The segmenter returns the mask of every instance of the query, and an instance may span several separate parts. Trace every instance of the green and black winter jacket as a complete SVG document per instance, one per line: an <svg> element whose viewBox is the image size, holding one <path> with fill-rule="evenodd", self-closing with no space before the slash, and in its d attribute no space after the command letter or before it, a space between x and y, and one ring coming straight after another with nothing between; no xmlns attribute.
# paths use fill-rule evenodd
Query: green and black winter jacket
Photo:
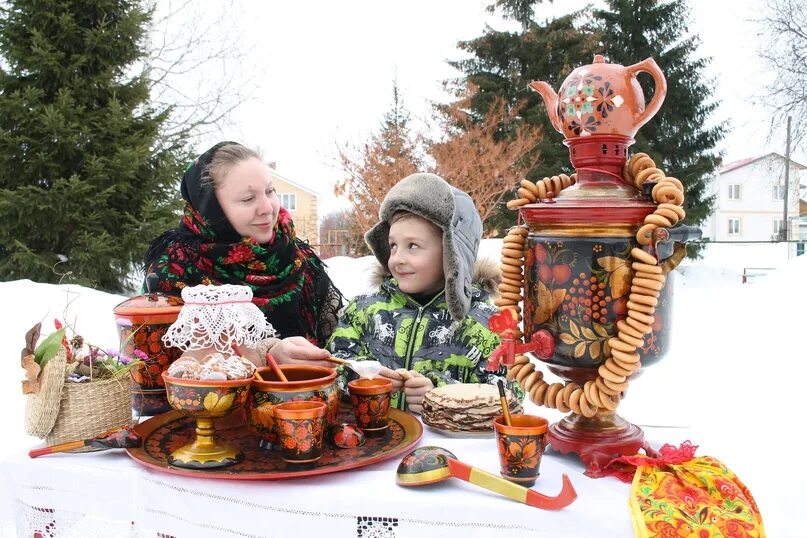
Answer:
<svg viewBox="0 0 807 538"><path fill-rule="evenodd" d="M327 347L335 357L360 360L377 360L390 369L403 368L416 371L429 378L436 387L451 383L496 383L498 379L506 379L506 367L492 373L485 370L487 358L499 344L499 336L488 329L488 319L497 309L490 304L488 288L494 288L497 275L484 273L498 269L478 263L476 279L486 290L474 286L470 310L462 320L456 321L450 317L444 293L440 293L426 304L421 304L398 288L396 280L388 276L384 277L377 292L358 296L352 299L340 317L339 325L330 338ZM345 367L339 377L340 388L344 390L347 382L356 376ZM391 405L399 409L406 409L404 393L395 393ZM507 382L508 386L521 399L524 393L515 383Z"/></svg>

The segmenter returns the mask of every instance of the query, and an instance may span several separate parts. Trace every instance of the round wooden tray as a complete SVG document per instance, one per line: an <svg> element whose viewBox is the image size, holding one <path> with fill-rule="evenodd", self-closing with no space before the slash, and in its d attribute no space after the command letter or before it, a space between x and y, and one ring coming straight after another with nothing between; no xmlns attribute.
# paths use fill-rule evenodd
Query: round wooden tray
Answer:
<svg viewBox="0 0 807 538"><path fill-rule="evenodd" d="M164 472L185 476L238 480L270 480L289 479L336 472L369 465L392 458L405 452L417 443L423 431L420 421L412 415L396 409L389 409L389 430L384 437L368 437L363 446L349 449L336 448L325 441L321 459L311 464L290 464L282 461L279 451L265 450L259 447L259 436L243 425L217 431L217 437L235 446L245 454L242 462L221 469L205 470L185 469L171 466L167 461L169 453L193 440L195 421L174 410L151 418L134 427L143 441L141 447L126 449L129 456L145 466ZM352 410L342 408L339 419L343 422L353 422Z"/></svg>

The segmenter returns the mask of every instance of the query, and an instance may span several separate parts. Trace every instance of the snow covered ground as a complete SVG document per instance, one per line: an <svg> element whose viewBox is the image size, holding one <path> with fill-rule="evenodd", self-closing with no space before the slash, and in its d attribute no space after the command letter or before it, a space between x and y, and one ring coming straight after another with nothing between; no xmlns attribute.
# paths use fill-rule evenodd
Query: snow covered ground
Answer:
<svg viewBox="0 0 807 538"><path fill-rule="evenodd" d="M680 428L682 438L656 439L677 443L686 438L701 446L698 454L708 454L722 460L743 479L757 498L770 536L795 536L790 519L806 478L798 459L801 445L796 441L805 406L802 397L807 391L807 256L789 260L782 245L711 245L704 260L683 263L674 278L673 337L667 356L633 383L618 412L651 432L654 425ZM22 374L18 359L25 331L38 321L43 321L43 329L50 332L52 317L67 318L86 339L104 348L117 346L117 336L111 310L125 298L77 286L40 284L25 280L0 283L0 332L5 366L0 391L4 413L4 439L0 446L0 459L41 443L23 433L24 398L19 388ZM368 289L367 278L375 259L338 257L327 260L331 277L348 298ZM742 267L772 267L777 269L742 285ZM500 241L484 240L481 254L496 258ZM539 410L552 420L560 417L556 411Z"/></svg>

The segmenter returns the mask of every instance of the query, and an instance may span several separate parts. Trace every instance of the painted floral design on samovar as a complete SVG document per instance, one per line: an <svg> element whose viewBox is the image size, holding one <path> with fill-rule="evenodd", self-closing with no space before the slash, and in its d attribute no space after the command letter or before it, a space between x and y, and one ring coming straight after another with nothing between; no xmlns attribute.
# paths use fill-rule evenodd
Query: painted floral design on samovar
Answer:
<svg viewBox="0 0 807 538"><path fill-rule="evenodd" d="M701 236L698 228L678 224L685 216L683 183L660 170L650 156L639 152L628 159L628 150L638 129L660 109L666 93L666 79L652 58L628 67L607 63L597 54L592 64L576 68L563 83L557 95L544 81L529 84L543 96L553 127L565 136L575 174L551 176L536 182L522 180L517 197L507 207L518 210L518 225L509 231L503 242L501 266L503 279L497 304L501 312L491 324L504 340L488 365L495 369L500 361L509 365L509 376L519 381L536 404L556 408L570 415L549 427L548 442L555 451L577 453L586 464L588 476L602 476L602 466L612 458L646 449L642 430L617 415L616 408L640 370L662 358L669 344L672 299L671 272L686 254L685 241ZM547 364L549 370L565 381L549 383L524 353L528 350ZM656 83L653 99L646 104L636 73L648 72Z"/></svg>

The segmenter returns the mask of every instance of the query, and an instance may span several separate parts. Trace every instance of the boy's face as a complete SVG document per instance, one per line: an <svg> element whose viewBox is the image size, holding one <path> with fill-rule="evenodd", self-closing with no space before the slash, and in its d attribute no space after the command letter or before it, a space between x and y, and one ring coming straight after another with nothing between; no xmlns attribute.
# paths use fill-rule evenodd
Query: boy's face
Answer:
<svg viewBox="0 0 807 538"><path fill-rule="evenodd" d="M442 232L437 226L422 218L412 215L397 220L391 225L389 235L390 256L388 264L388 268L404 293L411 294L433 293L441 290L444 286Z"/></svg>

